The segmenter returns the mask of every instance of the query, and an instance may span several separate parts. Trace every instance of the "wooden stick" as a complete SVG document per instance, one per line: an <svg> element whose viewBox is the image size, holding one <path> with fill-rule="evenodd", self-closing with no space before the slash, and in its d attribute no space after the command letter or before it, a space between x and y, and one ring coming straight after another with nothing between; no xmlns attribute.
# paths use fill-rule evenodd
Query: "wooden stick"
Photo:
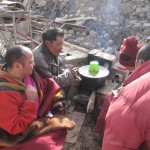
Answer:
<svg viewBox="0 0 150 150"><path fill-rule="evenodd" d="M54 21L50 24L53 25L54 24L55 26L55 24L60 26L64 25L64 27L68 27L77 28L86 29L88 27L85 26L73 24L69 23L65 23L56 21Z"/></svg>
<svg viewBox="0 0 150 150"><path fill-rule="evenodd" d="M49 23L55 14L56 7L57 5L57 3L56 1L53 7L52 11L49 17L48 21Z"/></svg>
<svg viewBox="0 0 150 150"><path fill-rule="evenodd" d="M68 19L60 18L56 18L55 21L66 22L76 21L83 20L95 20L97 18L95 17L82 17L78 18L72 18Z"/></svg>
<svg viewBox="0 0 150 150"><path fill-rule="evenodd" d="M16 44L20 44L25 45L23 44L27 45L25 44L31 44L31 41L29 40L25 40L27 41L22 41L16 42Z"/></svg>
<svg viewBox="0 0 150 150"><path fill-rule="evenodd" d="M19 34L27 39L31 40L31 38L21 33L17 32L17 34ZM32 40L35 44L39 45L40 43L35 40L32 39Z"/></svg>
<svg viewBox="0 0 150 150"><path fill-rule="evenodd" d="M15 19L15 15L14 12L12 18L13 16L13 23L14 35L14 41L16 45L16 24Z"/></svg>
<svg viewBox="0 0 150 150"><path fill-rule="evenodd" d="M44 30L38 27L36 27L32 25L32 29L33 28L37 30L42 31Z"/></svg>
<svg viewBox="0 0 150 150"><path fill-rule="evenodd" d="M87 107L87 113L91 113L94 109L94 105L95 101L96 91L94 90L90 96L89 101Z"/></svg>

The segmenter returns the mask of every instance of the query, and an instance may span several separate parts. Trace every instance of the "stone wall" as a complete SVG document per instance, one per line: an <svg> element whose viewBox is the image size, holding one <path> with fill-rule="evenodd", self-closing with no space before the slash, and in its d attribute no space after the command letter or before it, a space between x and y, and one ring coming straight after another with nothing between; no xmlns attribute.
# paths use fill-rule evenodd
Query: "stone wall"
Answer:
<svg viewBox="0 0 150 150"><path fill-rule="evenodd" d="M42 15L47 18L50 16L55 3L57 2L57 7L58 12L56 16L62 18L68 19L72 18L85 17L96 17L96 20L88 20L72 22L74 23L87 26L87 30L83 32L75 32L70 29L64 29L65 33L65 40L69 42L89 49L89 50L96 49L100 49L108 53L114 54L122 42L122 40L128 36L133 35L139 37L139 40L150 35L150 0L91 0L74 0L75 4L76 11L72 12L69 11L69 6L68 2L72 0L34 0L32 5L32 9L33 13L37 14ZM60 13L59 11L60 9L62 9Z"/></svg>
<svg viewBox="0 0 150 150"><path fill-rule="evenodd" d="M101 42L100 46L104 47L104 42L106 43L104 48L107 48L114 45L117 47L122 42L123 38L124 38L130 35L134 35L139 37L141 39L146 36L150 35L150 0L97 0L89 1L85 0L80 3L81 2L77 1L78 11L77 9L78 16L96 16L98 20L94 21L91 21L86 24L89 28L91 34L91 30L95 31Z"/></svg>
<svg viewBox="0 0 150 150"><path fill-rule="evenodd" d="M106 1L100 2L104 4L103 5L99 5L97 9L101 10L100 11L100 14L98 14L99 18L106 23L106 24L111 26L111 27L116 29L116 27L121 28L128 28L131 34L141 37L143 36L150 35L150 1L148 0L104 0ZM97 11L96 12L97 14Z"/></svg>

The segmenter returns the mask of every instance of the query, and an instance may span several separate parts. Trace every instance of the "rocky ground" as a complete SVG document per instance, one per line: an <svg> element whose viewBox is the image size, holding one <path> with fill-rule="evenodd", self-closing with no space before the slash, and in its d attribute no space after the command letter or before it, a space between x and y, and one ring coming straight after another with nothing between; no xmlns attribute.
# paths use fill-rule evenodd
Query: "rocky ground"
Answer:
<svg viewBox="0 0 150 150"><path fill-rule="evenodd" d="M84 120L80 131L76 142L74 143L72 143L66 142L64 146L63 150L100 150L102 142L100 137L95 131L96 118L95 118L94 114L85 114L85 118Z"/></svg>

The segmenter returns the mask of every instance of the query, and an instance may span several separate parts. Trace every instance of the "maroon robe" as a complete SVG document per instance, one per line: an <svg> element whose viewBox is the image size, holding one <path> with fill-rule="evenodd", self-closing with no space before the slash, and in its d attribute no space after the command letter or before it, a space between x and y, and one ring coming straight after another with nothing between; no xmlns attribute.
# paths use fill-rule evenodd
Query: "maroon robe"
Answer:
<svg viewBox="0 0 150 150"><path fill-rule="evenodd" d="M60 129L58 130L52 131L46 134L38 136L38 137L33 138L33 139L26 142L22 144L19 144L15 146L13 146L1 148L3 150L34 150L32 149L41 150L61 150L65 141L66 136L67 132L67 130L65 129ZM36 77L40 85L41 89L43 93L43 97L42 101L40 105L39 112L39 117L41 117L47 114L47 113L50 109L51 108L52 100L54 96L60 89L60 88L56 82L51 78L44 78L46 79L41 78L37 73L36 76Z"/></svg>

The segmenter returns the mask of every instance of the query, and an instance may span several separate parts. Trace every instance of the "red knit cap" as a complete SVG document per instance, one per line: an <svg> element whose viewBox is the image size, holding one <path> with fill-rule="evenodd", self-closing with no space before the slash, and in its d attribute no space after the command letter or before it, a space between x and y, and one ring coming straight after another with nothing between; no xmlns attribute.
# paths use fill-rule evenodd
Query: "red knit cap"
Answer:
<svg viewBox="0 0 150 150"><path fill-rule="evenodd" d="M138 44L138 39L134 36L131 36L127 37L127 38L123 40L123 44L121 45L119 57L119 61L121 65L126 66L135 66L136 56L138 52L141 47L142 46ZM125 57L124 59L122 58ZM127 56L124 56L125 55Z"/></svg>

